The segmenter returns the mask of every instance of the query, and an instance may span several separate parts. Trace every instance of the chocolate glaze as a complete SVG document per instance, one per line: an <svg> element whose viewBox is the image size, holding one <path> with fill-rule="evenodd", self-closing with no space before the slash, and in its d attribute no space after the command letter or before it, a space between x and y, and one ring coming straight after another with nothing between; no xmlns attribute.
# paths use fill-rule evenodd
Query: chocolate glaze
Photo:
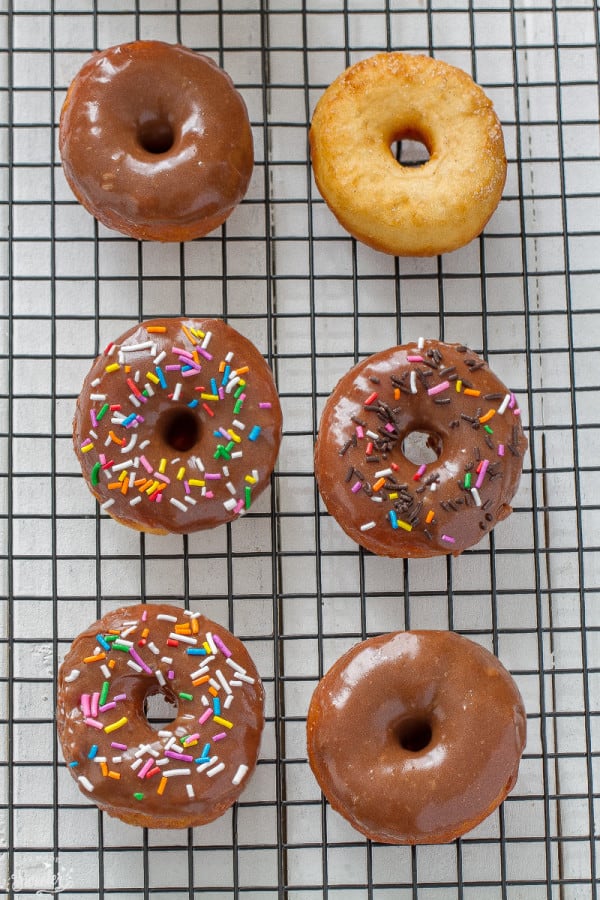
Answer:
<svg viewBox="0 0 600 900"><path fill-rule="evenodd" d="M511 676L494 656L477 644L449 631L411 631L373 637L355 646L334 664L315 690L309 709L307 729L309 762L328 802L358 830L373 840L394 844L447 843L474 827L500 804L515 783L526 737L526 717L521 696Z"/></svg>
<svg viewBox="0 0 600 900"><path fill-rule="evenodd" d="M59 144L65 176L78 200L106 226L138 239L169 241L191 240L216 228L229 216L246 192L253 168L253 141L246 107L228 75L207 57L186 48L157 41L135 41L94 54L77 75L69 88L61 114Z"/></svg>
<svg viewBox="0 0 600 900"><path fill-rule="evenodd" d="M167 828L190 827L212 821L233 804L245 786L256 763L264 720L264 693L258 673L244 645L223 627L194 612L195 622L179 608L164 604L124 607L106 615L75 639L60 669L58 678L57 725L65 761L83 793L103 810L133 825ZM152 728L144 714L144 701L150 694L163 692L177 707L175 720L164 727L162 735ZM81 697L87 695L91 703L108 681L107 705L123 693L127 697L116 701L116 706L86 718ZM111 632L121 632L133 645L133 651L102 648ZM215 708L215 695L220 706L220 715L229 725L216 721L213 715L201 724L197 721L209 707ZM191 675L207 665L211 681L193 687ZM169 635L188 625L187 641L180 640L177 646L167 645ZM188 655L188 649L199 649L207 639L208 655ZM129 721L108 734L104 729L124 717ZM184 747L181 738L198 734L197 743ZM141 779L140 774L150 759L158 760ZM228 694L216 670L227 684L233 700L224 705ZM170 756L173 752L193 757L193 761ZM189 772L170 776L168 772L189 768ZM162 615L176 617L176 622L157 618ZM110 746L114 742L127 746L126 750ZM136 661L140 659L150 671L143 670ZM187 784L192 786L193 796L188 795ZM91 719L103 727L86 724ZM225 767L209 774L223 762ZM198 761L211 758L210 765ZM217 652L210 651L211 639ZM215 741L216 734L226 734Z"/></svg>
<svg viewBox="0 0 600 900"><path fill-rule="evenodd" d="M98 356L86 377L77 404L73 425L74 445L87 485L106 511L121 523L140 530L158 533L188 533L225 523L243 514L268 485L281 441L282 414L271 371L254 345L222 320L176 318L152 320L133 326ZM160 486L161 500L152 491ZM221 428L232 435L214 434ZM216 380L217 394L213 393L212 378Z"/></svg>
<svg viewBox="0 0 600 900"><path fill-rule="evenodd" d="M523 433L519 410L514 396L475 353L461 345L425 340L421 350L415 345L394 347L365 359L343 376L329 398L322 414L315 450L315 472L323 502L350 538L376 554L395 557L426 557L450 553L457 555L478 541L511 511L510 503L518 487L527 440ZM402 448L405 437L415 431L429 435L428 444L439 456L419 474L420 465L407 459ZM476 471L483 461L483 476Z"/></svg>

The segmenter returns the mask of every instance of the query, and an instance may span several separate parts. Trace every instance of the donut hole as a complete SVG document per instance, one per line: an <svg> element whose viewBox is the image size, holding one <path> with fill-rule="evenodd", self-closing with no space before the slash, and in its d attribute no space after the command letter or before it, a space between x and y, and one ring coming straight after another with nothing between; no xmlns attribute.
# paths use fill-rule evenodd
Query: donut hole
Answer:
<svg viewBox="0 0 600 900"><path fill-rule="evenodd" d="M416 465L426 465L434 462L440 457L442 450L442 441L440 436L435 433L417 430L414 430L406 435L403 440L401 447L404 457L412 463Z"/></svg>
<svg viewBox="0 0 600 900"><path fill-rule="evenodd" d="M164 442L173 450L183 453L188 452L197 444L200 434L200 424L197 416L190 410L183 408L169 411L163 415L159 421L157 428Z"/></svg>
<svg viewBox="0 0 600 900"><path fill-rule="evenodd" d="M137 130L137 138L140 145L146 152L157 155L167 153L172 147L175 140L175 135L172 127L168 120L163 118L152 118L139 122Z"/></svg>
<svg viewBox="0 0 600 900"><path fill-rule="evenodd" d="M400 723L397 732L397 736L400 746L405 750L412 753L417 753L427 748L431 742L432 738L432 728L430 723L426 718L414 717L406 719Z"/></svg>
<svg viewBox="0 0 600 900"><path fill-rule="evenodd" d="M151 692L147 695L144 701L143 708L144 715L151 729L157 731L161 730L172 723L177 718L178 712L178 706L175 696L169 690L157 690Z"/></svg>
<svg viewBox="0 0 600 900"><path fill-rule="evenodd" d="M397 136L390 146L390 150L397 161L401 165L405 167L419 167L425 165L429 160L431 155L429 146L423 137L416 133L405 133Z"/></svg>

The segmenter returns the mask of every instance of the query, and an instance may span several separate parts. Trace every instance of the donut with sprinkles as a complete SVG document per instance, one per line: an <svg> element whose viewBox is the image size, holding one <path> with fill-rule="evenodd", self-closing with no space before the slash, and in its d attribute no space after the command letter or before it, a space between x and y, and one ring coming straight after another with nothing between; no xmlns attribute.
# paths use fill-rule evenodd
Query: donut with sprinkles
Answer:
<svg viewBox="0 0 600 900"><path fill-rule="evenodd" d="M198 613L164 604L138 605L112 611L75 638L60 668L58 679L57 726L66 765L82 792L102 810L130 824L148 827L173 828L194 827L216 819L237 800L256 764L264 721L264 694L259 675L244 645L224 628ZM175 708L175 719L157 730L146 718L146 700L159 692Z"/></svg>
<svg viewBox="0 0 600 900"><path fill-rule="evenodd" d="M87 484L101 505L101 509L121 523L138 530L155 533L188 533L220 525L245 514L269 483L281 440L282 411L271 371L255 345L224 322L216 319L173 318L148 321L135 325L98 355L85 379L77 404L73 425L73 442Z"/></svg>
<svg viewBox="0 0 600 900"><path fill-rule="evenodd" d="M324 407L315 448L315 472L324 505L352 540L378 555L405 558L457 554L472 546L512 511L511 501L518 487L527 443L516 397L490 370L486 362L465 346L420 338L416 343L390 348L362 361L341 378Z"/></svg>

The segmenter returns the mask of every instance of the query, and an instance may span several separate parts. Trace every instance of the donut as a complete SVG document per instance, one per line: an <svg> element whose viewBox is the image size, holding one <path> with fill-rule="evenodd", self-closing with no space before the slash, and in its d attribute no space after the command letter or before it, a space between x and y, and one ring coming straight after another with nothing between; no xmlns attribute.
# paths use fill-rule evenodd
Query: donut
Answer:
<svg viewBox="0 0 600 900"><path fill-rule="evenodd" d="M309 132L313 170L318 190L342 226L359 240L380 251L401 256L430 256L455 250L471 241L482 231L500 201L506 177L506 159L501 126L488 97L465 72L439 60L390 51L367 58L348 68L329 86L317 103ZM393 155L393 143L407 139L423 142L430 158L421 166L401 165Z"/></svg>
<svg viewBox="0 0 600 900"><path fill-rule="evenodd" d="M429 557L441 554L459 554L476 543L511 511L510 503L518 487L527 440L523 432L519 407L513 393L489 370L486 362L465 346L420 338L417 343L393 347L363 360L343 376L324 405L315 448L315 474L324 505L351 539L377 555L396 557Z"/></svg>
<svg viewBox="0 0 600 900"><path fill-rule="evenodd" d="M133 326L96 358L85 380L77 402L73 425L74 445L85 481L105 512L121 523L143 532L183 534L216 526L243 515L269 483L281 439L282 420L280 404L271 371L254 345L222 320L213 319L174 318L150 320Z"/></svg>
<svg viewBox="0 0 600 900"><path fill-rule="evenodd" d="M264 691L254 664L243 644L224 628L198 613L164 604L138 605L113 610L76 637L59 669L56 724L66 765L81 791L102 810L130 824L147 827L180 828L206 824L224 813L237 799L256 765L264 719ZM157 731L146 717L146 700L159 692L174 709L174 720Z"/></svg>
<svg viewBox="0 0 600 900"><path fill-rule="evenodd" d="M319 683L310 702L307 724L308 755L311 768L327 800L353 827L372 840L390 844L447 843L472 829L495 810L514 786L526 738L526 714L516 683L496 657L479 645L450 631L407 631L372 637L353 647L334 664Z"/></svg>
<svg viewBox="0 0 600 900"><path fill-rule="evenodd" d="M78 201L105 226L139 240L186 241L202 236L221 225L245 195L253 169L253 141L245 103L227 74L210 59L187 48L158 41L134 41L95 53L83 66L68 89L60 117L59 146L65 177Z"/></svg>

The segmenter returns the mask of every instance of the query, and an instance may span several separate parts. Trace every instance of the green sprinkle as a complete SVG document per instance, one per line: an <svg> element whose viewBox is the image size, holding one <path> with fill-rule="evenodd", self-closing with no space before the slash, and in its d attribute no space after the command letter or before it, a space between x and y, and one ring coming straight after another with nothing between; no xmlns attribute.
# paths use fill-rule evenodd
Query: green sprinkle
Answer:
<svg viewBox="0 0 600 900"><path fill-rule="evenodd" d="M493 434L493 431L491 427L487 425L484 425L484 429L487 433L492 434Z"/></svg>
<svg viewBox="0 0 600 900"><path fill-rule="evenodd" d="M225 451L229 454L230 454L235 445L235 441L231 440L225 448Z"/></svg>
<svg viewBox="0 0 600 900"><path fill-rule="evenodd" d="M244 391L245 383L243 385L240 381L240 383L238 387L234 393L234 397L237 401L241 395Z"/></svg>
<svg viewBox="0 0 600 900"><path fill-rule="evenodd" d="M243 406L244 401L242 399L238 399L235 404L233 409L233 413L238 415L241 411Z"/></svg>
<svg viewBox="0 0 600 900"><path fill-rule="evenodd" d="M250 508L252 500L251 495L251 488L249 485L245 486L245 508L248 509Z"/></svg>
<svg viewBox="0 0 600 900"><path fill-rule="evenodd" d="M108 411L109 409L109 404L105 403L100 410L96 416L96 421L100 421Z"/></svg>
<svg viewBox="0 0 600 900"><path fill-rule="evenodd" d="M470 489L471 487L472 474L469 472L465 475L464 482L464 486L466 489Z"/></svg>
<svg viewBox="0 0 600 900"><path fill-rule="evenodd" d="M96 462L91 472L91 481L92 485L99 485L99 475L101 470L101 466L100 462Z"/></svg>
<svg viewBox="0 0 600 900"><path fill-rule="evenodd" d="M107 634L109 635L104 635L104 640L110 643L113 642L118 641L119 636L117 635Z"/></svg>
<svg viewBox="0 0 600 900"><path fill-rule="evenodd" d="M223 445L219 444L213 456L214 459L225 459L229 460L231 458L229 453Z"/></svg>
<svg viewBox="0 0 600 900"><path fill-rule="evenodd" d="M192 701L193 699L193 695L183 692L181 692L177 695L182 699Z"/></svg>
<svg viewBox="0 0 600 900"><path fill-rule="evenodd" d="M129 653L129 647L116 641L113 644L112 649L117 650L118 650Z"/></svg>
<svg viewBox="0 0 600 900"><path fill-rule="evenodd" d="M133 795L136 800L140 801L144 799L144 793L140 792L135 792Z"/></svg>
<svg viewBox="0 0 600 900"><path fill-rule="evenodd" d="M99 702L100 707L105 704L108 696L109 692L110 685L108 681L104 681L100 695Z"/></svg>

